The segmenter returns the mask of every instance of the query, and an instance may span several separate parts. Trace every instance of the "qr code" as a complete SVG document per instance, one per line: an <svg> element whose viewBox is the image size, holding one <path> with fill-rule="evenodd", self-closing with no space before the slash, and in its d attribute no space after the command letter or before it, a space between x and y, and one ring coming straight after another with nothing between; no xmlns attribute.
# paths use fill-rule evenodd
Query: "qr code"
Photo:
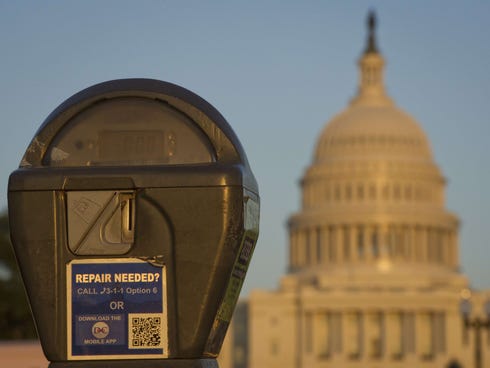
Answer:
<svg viewBox="0 0 490 368"><path fill-rule="evenodd" d="M129 349L140 349L163 348L165 347L164 342L165 336L163 335L164 329L164 314L128 314L129 324Z"/></svg>

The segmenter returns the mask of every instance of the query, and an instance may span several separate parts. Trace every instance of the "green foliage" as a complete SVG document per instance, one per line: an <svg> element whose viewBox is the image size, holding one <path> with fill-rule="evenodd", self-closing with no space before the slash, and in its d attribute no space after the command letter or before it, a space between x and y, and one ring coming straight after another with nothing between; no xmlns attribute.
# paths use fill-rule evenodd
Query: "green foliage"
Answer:
<svg viewBox="0 0 490 368"><path fill-rule="evenodd" d="M37 337L34 325L20 273L18 269L10 241L8 217L6 213L0 214L0 266L2 270L0 280L0 339L32 339Z"/></svg>

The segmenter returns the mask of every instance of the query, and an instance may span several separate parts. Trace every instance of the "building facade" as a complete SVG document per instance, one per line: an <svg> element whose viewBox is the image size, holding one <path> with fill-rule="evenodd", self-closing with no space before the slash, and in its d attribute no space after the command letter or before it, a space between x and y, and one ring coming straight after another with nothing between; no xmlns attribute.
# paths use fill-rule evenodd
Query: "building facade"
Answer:
<svg viewBox="0 0 490 368"><path fill-rule="evenodd" d="M254 290L246 301L238 307L220 358L222 368L319 368L336 367L391 368L402 367L439 368L452 366L475 367L475 331L465 328L460 309L462 298L470 299L473 305L472 316L484 316L484 310L490 299L490 292L471 292L467 278L459 270L458 217L445 208L445 180L433 157L428 139L419 124L409 115L400 109L386 93L383 81L384 60L376 45L374 14L368 17L367 45L359 61L360 74L358 91L345 110L329 121L318 138L313 160L301 179L302 209L289 218L289 272L281 278L277 291ZM490 337L486 329L483 334L481 357L485 367L490 367Z"/></svg>

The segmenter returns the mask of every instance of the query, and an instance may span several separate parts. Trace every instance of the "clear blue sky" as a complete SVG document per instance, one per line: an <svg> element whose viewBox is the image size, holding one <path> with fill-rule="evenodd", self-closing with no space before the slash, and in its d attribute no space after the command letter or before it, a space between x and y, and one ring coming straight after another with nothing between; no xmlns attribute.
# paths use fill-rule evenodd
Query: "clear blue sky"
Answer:
<svg viewBox="0 0 490 368"><path fill-rule="evenodd" d="M434 156L448 180L446 205L463 220L460 236L462 266L477 288L490 287L489 247L490 231L490 146L490 2L480 1L284 1L120 1L4 1L0 3L0 126L2 130L0 149L0 208L6 208L7 175L16 168L27 145L44 118L65 99L83 88L102 81L130 77L149 77L176 83L197 93L214 105L227 119L241 140L259 183L262 199L261 234L244 291L258 287L273 288L286 267L287 249L286 219L291 213L299 209L299 180L311 159L316 139L326 121L343 108L355 93L357 82L357 60L365 43L365 19L368 9L375 8L379 18L378 37L380 48L387 61L386 82L388 91L400 106L418 120L431 140Z"/></svg>

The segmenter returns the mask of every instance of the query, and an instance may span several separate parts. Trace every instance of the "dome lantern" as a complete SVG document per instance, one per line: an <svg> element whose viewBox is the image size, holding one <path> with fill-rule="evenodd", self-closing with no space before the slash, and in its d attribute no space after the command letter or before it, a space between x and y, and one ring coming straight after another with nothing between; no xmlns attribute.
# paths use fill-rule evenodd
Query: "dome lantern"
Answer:
<svg viewBox="0 0 490 368"><path fill-rule="evenodd" d="M390 98L386 95L383 78L384 66L385 62L378 50L375 34L376 24L376 17L373 10L368 15L367 22L368 34L366 48L358 63L360 70L359 88L357 96L351 102L351 104L374 105L384 106L393 104Z"/></svg>

